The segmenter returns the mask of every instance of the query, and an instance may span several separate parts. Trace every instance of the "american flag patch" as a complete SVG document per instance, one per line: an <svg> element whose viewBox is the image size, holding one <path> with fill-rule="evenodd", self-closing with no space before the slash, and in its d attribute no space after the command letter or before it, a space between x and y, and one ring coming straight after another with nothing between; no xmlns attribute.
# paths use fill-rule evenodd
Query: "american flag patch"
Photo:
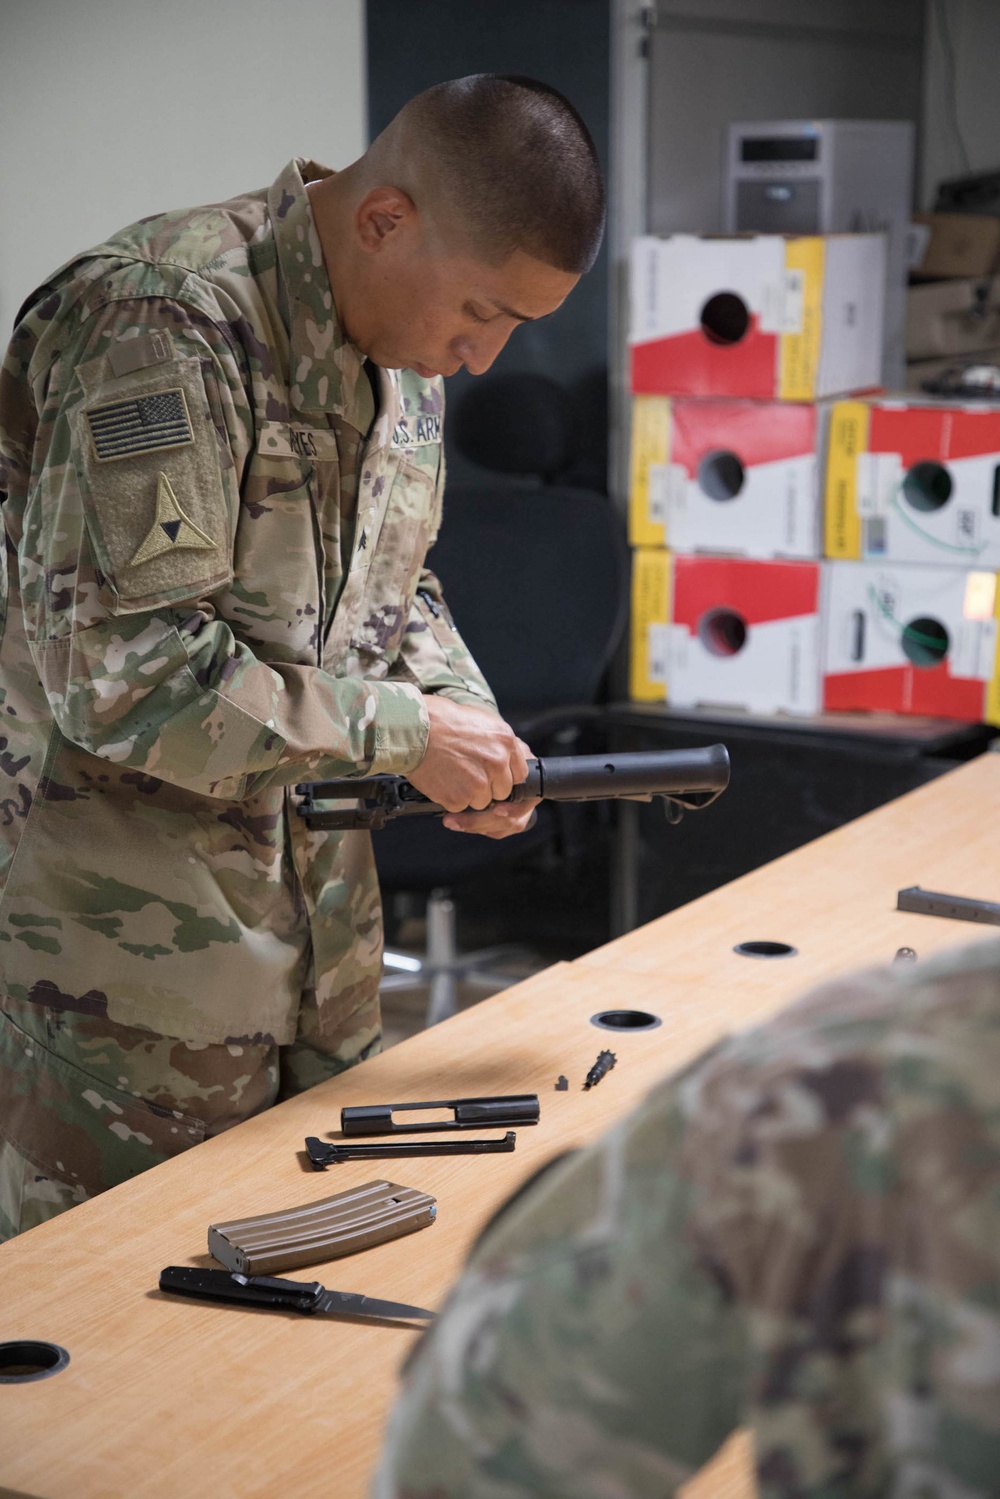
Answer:
<svg viewBox="0 0 1000 1499"><path fill-rule="evenodd" d="M194 440L184 393L181 388L172 388L149 395L99 406L85 412L97 458L102 462L191 444Z"/></svg>

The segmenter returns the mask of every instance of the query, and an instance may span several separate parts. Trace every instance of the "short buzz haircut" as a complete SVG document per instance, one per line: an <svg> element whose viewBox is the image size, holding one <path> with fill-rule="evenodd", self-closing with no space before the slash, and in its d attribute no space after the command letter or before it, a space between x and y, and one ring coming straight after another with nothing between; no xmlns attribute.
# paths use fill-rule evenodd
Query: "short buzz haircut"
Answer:
<svg viewBox="0 0 1000 1499"><path fill-rule="evenodd" d="M596 148L587 127L573 105L555 89L534 79L512 75L477 74L435 85L414 98L403 110L409 134L428 152L430 173L448 216L489 261L501 262L517 249L561 271L580 275L592 266L600 247L605 217L605 191Z"/></svg>

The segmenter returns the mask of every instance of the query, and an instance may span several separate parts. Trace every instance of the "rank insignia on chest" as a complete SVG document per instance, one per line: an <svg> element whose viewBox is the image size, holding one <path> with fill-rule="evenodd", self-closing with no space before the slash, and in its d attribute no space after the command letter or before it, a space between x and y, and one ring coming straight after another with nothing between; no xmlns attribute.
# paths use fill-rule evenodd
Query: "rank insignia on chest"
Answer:
<svg viewBox="0 0 1000 1499"><path fill-rule="evenodd" d="M184 392L180 387L89 408L85 413L95 454L99 461L105 462L134 457L141 454L186 446L193 443L194 438Z"/></svg>
<svg viewBox="0 0 1000 1499"><path fill-rule="evenodd" d="M187 517L179 503L166 474L160 473L157 480L156 513L154 523L132 558L130 565L135 566L174 551L185 550L215 550L215 543Z"/></svg>

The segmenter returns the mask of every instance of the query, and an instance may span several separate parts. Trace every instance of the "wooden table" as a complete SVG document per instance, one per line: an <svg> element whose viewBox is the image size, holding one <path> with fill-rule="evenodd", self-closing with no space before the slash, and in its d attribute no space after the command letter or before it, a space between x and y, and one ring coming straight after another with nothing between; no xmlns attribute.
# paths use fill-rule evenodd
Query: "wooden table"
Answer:
<svg viewBox="0 0 1000 1499"><path fill-rule="evenodd" d="M924 955L988 936L973 925L895 912L896 889L912 885L992 899L1000 898L1000 849L994 814L1000 802L1000 756L988 754L907 796L571 964L558 964L536 977L0 1248L0 1339L47 1339L69 1350L70 1365L48 1380L0 1387L0 1491L54 1499L139 1499L143 1496L358 1499L366 1493L399 1363L415 1335L409 1331L170 1299L155 1290L159 1268L169 1263L204 1263L208 1223L306 1202L383 1174L430 1191L439 1199L438 1222L415 1236L297 1275L337 1287L434 1307L457 1272L472 1239L500 1200L552 1153L591 1139L630 1108L654 1081L721 1035L763 1018L815 983L849 968L890 960L903 944ZM519 1130L515 1155L414 1160L384 1173L376 1161L342 1165L318 1177L301 1163L303 1137L337 1130L341 1105L526 1091L542 1096L540 1126ZM589 1023L597 1009L623 1005L650 1010L663 1019L660 1028L613 1037L619 1063L596 1090L582 1092L583 1075L609 1037ZM738 1438L686 1488L690 1499L737 1499L752 1494L746 1439ZM797 955L771 960L740 958L732 947L747 938L787 941ZM570 1078L570 1092L553 1091L560 1072Z"/></svg>
<svg viewBox="0 0 1000 1499"><path fill-rule="evenodd" d="M623 801L616 807L609 931L615 937L697 898L889 802L982 753L998 731L994 727L937 718L875 713L820 713L811 716L761 715L722 709L677 709L669 705L616 702L607 706L603 720L613 746L621 750L685 750L722 740L730 750L734 769L722 817L690 818L667 835L658 809Z"/></svg>

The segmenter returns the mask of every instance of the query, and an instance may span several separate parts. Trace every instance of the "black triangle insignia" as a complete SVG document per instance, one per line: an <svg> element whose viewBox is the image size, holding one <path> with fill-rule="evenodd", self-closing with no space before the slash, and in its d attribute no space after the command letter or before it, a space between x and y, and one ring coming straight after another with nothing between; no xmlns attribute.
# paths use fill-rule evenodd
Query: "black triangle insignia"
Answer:
<svg viewBox="0 0 1000 1499"><path fill-rule="evenodd" d="M181 522L178 518L174 520L160 522L161 529L165 532L171 542L176 542L177 537L180 529Z"/></svg>

